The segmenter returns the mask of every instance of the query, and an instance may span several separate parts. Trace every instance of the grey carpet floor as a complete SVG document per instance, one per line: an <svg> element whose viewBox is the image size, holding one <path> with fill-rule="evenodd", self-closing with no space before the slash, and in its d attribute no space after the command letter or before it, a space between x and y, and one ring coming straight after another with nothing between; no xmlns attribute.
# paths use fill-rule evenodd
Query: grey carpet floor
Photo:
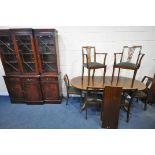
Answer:
<svg viewBox="0 0 155 155"><path fill-rule="evenodd" d="M88 118L86 121L85 116L85 111L81 113L80 112L80 99L77 97L71 97L69 101L69 105L67 107L65 104L65 99L63 99L61 104L50 104L38 105L16 104L12 104L8 96L0 96L0 128L3 129L101 129L100 112L100 111L95 108L91 107L88 110ZM137 102L139 103L134 103L131 110L131 114L129 123L126 123L126 114L124 111L120 110L119 121L119 129L154 129L155 127L155 108L149 105L147 111L143 111L143 103L141 102Z"/></svg>

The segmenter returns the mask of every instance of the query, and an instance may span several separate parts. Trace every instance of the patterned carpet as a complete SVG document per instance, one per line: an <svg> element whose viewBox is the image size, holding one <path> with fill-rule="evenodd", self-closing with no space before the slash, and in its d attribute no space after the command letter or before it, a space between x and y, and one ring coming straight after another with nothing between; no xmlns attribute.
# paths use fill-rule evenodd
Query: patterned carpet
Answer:
<svg viewBox="0 0 155 155"><path fill-rule="evenodd" d="M79 101L80 101L78 97L74 97L70 98L68 107L65 104L65 100L64 98L61 104L50 104L38 105L16 104L11 104L10 100L8 96L0 96L0 128L3 129L101 129L100 114L99 110L95 108L91 107L88 110L88 118L86 121L85 116L85 111L81 113L80 112L80 105ZM143 103L139 102L138 103L134 103L131 110L131 115L129 123L126 123L126 114L125 112L121 110L120 112L119 123L119 129L154 129L155 127L155 108L149 105L148 106L148 110L146 111L143 110Z"/></svg>

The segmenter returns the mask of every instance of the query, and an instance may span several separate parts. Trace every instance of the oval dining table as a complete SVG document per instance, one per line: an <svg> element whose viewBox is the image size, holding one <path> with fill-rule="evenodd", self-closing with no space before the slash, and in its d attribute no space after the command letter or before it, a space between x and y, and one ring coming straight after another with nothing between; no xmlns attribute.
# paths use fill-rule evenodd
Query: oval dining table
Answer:
<svg viewBox="0 0 155 155"><path fill-rule="evenodd" d="M107 76L105 77L105 81L103 84L103 77L101 76L95 76L95 77L90 79L89 84L89 86L97 88L99 88L103 89L107 86L122 87L123 91L135 89L140 90L144 90L146 87L146 85L140 81L135 79L133 87L131 87L132 79L133 78L124 77L120 77L118 83L117 82L117 77L114 77L112 84L111 81L112 76ZM72 78L70 82L72 86L81 90L81 91L85 91L87 89L88 83L88 76L84 76L83 79L83 81L81 76L76 77ZM107 113L103 116L105 121L106 120L109 119L107 120L111 121L111 124L118 126L118 124L116 125L116 121L118 123L119 116L119 110L113 110L113 106L108 106L106 105L104 109L104 110L107 109L108 111L110 107L112 109L109 111L114 111L111 116L111 113L109 118L109 114L110 113ZM86 104L84 102L83 105L81 107L81 112L86 108ZM119 105L118 104L118 109L119 109ZM114 106L115 107L116 109L116 106ZM114 117L117 116L118 116L118 117ZM128 115L128 113L126 114ZM102 117L102 113L101 116ZM128 116L127 117L128 120ZM107 103L108 105L108 102Z"/></svg>
<svg viewBox="0 0 155 155"><path fill-rule="evenodd" d="M97 87L98 88L103 88L104 90L105 86L115 86L122 87L123 90L133 90L131 89L144 90L146 87L146 85L140 81L139 80L135 80L134 83L133 87L131 87L132 79L133 78L124 77L120 77L118 83L117 82L117 77L114 77L112 84L111 82L111 78L113 77L109 76L107 76L105 77L105 81L103 84L103 77L101 76L95 76L95 77L90 79L89 86ZM72 78L70 82L72 86L81 90L86 90L88 85L88 76L84 76L82 81L82 76L78 76L73 78Z"/></svg>

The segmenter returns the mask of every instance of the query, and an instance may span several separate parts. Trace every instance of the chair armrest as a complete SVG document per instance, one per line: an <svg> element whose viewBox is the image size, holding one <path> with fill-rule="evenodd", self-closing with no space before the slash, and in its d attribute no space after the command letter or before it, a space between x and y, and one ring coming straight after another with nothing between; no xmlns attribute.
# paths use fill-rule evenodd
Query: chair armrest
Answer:
<svg viewBox="0 0 155 155"><path fill-rule="evenodd" d="M107 53L94 53L97 54L103 54L107 55Z"/></svg>
<svg viewBox="0 0 155 155"><path fill-rule="evenodd" d="M122 61L122 57L123 53L122 52L120 53L114 53L114 65L116 65L116 63L117 55L121 55L120 63Z"/></svg>
<svg viewBox="0 0 155 155"><path fill-rule="evenodd" d="M140 67L142 59L143 58L145 54L141 53L139 54L136 64L138 69Z"/></svg>
<svg viewBox="0 0 155 155"><path fill-rule="evenodd" d="M95 62L96 60L96 55L104 55L104 58L103 63L105 66L106 60L106 58L108 53L95 53Z"/></svg>

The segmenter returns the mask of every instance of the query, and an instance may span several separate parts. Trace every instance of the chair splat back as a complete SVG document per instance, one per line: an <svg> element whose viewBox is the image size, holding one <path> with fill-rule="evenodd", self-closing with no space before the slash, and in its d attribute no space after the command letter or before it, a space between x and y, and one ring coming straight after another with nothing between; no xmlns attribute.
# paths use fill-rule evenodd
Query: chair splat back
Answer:
<svg viewBox="0 0 155 155"><path fill-rule="evenodd" d="M151 86L153 79L153 78L146 76L144 76L141 82L145 83L143 82L145 82L146 86L146 88L149 88Z"/></svg>
<svg viewBox="0 0 155 155"><path fill-rule="evenodd" d="M68 90L69 85L70 87L69 79L67 74L65 74L64 77L65 85Z"/></svg>

